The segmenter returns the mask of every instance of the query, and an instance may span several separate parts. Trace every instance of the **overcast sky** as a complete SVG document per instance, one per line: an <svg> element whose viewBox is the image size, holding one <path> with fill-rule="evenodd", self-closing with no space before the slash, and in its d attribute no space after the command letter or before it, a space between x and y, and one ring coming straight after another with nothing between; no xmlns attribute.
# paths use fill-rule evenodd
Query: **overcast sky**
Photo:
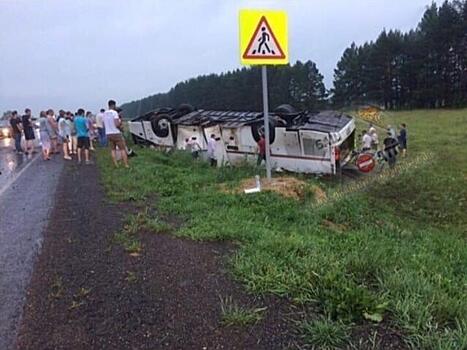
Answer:
<svg viewBox="0 0 467 350"><path fill-rule="evenodd" d="M289 49L291 61L311 59L317 63L328 88L332 86L333 70L344 49L353 41L360 43L375 39L383 28L407 30L415 27L430 0L221 0L39 0L0 0L0 110L32 108L34 112L48 107L75 110L79 107L95 110L104 105L108 98L113 98L122 103L159 92L165 92L178 82L201 74L218 73L240 67L238 47L238 10L244 8L281 9L287 11L289 19Z"/></svg>

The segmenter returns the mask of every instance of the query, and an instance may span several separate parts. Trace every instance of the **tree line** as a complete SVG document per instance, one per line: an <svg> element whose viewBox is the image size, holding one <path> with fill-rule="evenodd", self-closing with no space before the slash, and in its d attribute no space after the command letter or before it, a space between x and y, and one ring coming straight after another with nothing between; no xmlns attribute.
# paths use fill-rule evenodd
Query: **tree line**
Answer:
<svg viewBox="0 0 467 350"><path fill-rule="evenodd" d="M382 31L376 40L359 45L352 43L344 52L334 72L333 88L328 91L325 88L322 75L314 62L310 61L275 67L268 70L269 96L271 108L287 102L298 109L313 110L331 106L337 108L360 104L374 104L389 109L459 107L467 105L467 0L445 1L439 8L434 2L427 8L416 28L404 34L398 30ZM262 106L261 73L258 67L239 69L225 73L200 76L177 84L166 93L160 93L122 105L125 115L129 117L140 115L159 107L176 107L183 103L189 103L197 108L225 110L261 110Z"/></svg>
<svg viewBox="0 0 467 350"><path fill-rule="evenodd" d="M176 107L186 102L197 108L221 110L249 110L256 111L262 109L261 69L257 67L239 69L225 73L201 76L179 83L166 93L159 93L121 106L125 116L133 116L140 115L159 107ZM288 103L299 109L319 109L326 103L327 94L323 80L323 76L319 72L315 63L308 61L304 63L299 61L294 64L281 66L268 70L268 85L270 106L276 106L284 103Z"/></svg>
<svg viewBox="0 0 467 350"><path fill-rule="evenodd" d="M383 31L376 40L359 46L354 43L346 49L337 65L334 76L333 103L340 106L356 103L372 102L388 109L458 107L467 105L467 1L459 1L445 2L438 8L435 3L428 7L416 29L403 33L397 30Z"/></svg>

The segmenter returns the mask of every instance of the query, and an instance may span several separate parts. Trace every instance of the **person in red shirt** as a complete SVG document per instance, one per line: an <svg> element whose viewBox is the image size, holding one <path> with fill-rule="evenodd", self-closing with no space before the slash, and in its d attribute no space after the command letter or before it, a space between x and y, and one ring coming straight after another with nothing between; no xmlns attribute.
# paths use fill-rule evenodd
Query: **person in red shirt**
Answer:
<svg viewBox="0 0 467 350"><path fill-rule="evenodd" d="M265 161L266 159L265 139L263 135L262 136L261 134L260 139L257 143L258 158L257 159L257 166L260 166L263 160Z"/></svg>

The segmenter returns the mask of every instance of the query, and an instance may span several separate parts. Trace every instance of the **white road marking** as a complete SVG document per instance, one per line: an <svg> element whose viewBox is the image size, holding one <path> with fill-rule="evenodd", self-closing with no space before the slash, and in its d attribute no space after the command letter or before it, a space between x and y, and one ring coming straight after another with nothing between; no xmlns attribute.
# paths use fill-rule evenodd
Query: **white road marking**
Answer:
<svg viewBox="0 0 467 350"><path fill-rule="evenodd" d="M29 167L31 165L39 158L40 153L39 153L34 157L18 172L10 179L7 181L5 185L1 188L0 189L0 196L17 180Z"/></svg>

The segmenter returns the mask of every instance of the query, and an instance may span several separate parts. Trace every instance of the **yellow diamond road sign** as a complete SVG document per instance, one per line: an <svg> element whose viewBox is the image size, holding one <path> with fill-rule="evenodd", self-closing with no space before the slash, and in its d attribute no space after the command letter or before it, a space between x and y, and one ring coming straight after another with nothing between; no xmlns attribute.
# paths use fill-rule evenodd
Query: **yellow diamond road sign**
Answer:
<svg viewBox="0 0 467 350"><path fill-rule="evenodd" d="M286 64L289 62L288 51L287 14L283 11L240 10L240 47L241 63L245 65L273 65Z"/></svg>

